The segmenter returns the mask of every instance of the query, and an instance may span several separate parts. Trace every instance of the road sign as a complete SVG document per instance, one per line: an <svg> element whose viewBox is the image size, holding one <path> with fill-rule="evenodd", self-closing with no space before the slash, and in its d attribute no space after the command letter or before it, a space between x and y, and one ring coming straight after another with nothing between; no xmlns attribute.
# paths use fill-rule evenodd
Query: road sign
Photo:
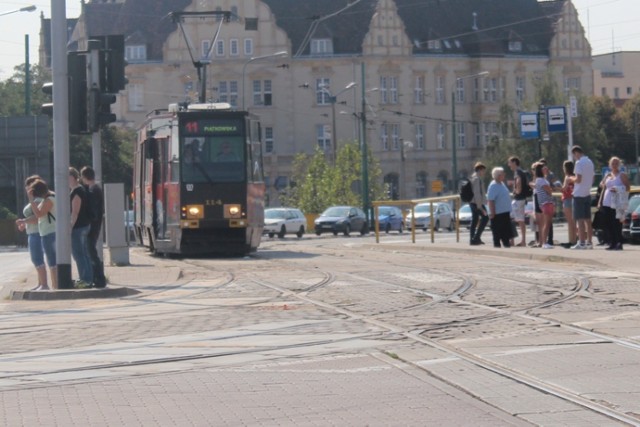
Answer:
<svg viewBox="0 0 640 427"><path fill-rule="evenodd" d="M520 114L520 123L521 137L526 139L531 138L538 138L540 133L539 130L538 117L538 113L528 113L524 112Z"/></svg>
<svg viewBox="0 0 640 427"><path fill-rule="evenodd" d="M435 180L431 182L431 191L436 193L441 192L442 192L443 188L443 182L440 180Z"/></svg>
<svg viewBox="0 0 640 427"><path fill-rule="evenodd" d="M555 132L567 132L567 123L566 110L564 106L554 106L546 108L547 116L547 128L550 133Z"/></svg>

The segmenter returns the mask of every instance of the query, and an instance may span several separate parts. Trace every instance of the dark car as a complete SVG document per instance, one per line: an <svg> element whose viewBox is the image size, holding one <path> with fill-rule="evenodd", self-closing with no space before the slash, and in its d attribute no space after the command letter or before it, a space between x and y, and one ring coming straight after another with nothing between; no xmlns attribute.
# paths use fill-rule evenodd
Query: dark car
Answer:
<svg viewBox="0 0 640 427"><path fill-rule="evenodd" d="M352 231L356 231L363 235L369 232L369 229L366 217L363 211L359 208L351 206L334 206L325 210L315 221L315 232L318 236L324 233L332 233L336 236L340 231L347 237Z"/></svg>
<svg viewBox="0 0 640 427"><path fill-rule="evenodd" d="M379 230L388 233L391 231L397 231L400 233L402 233L404 229L403 214L400 208L392 206L380 206L378 209L378 218L377 218Z"/></svg>
<svg viewBox="0 0 640 427"><path fill-rule="evenodd" d="M640 207L640 193L632 196L629 200L629 204L628 209L623 222L622 229L623 238L627 240L627 241L631 241L631 228L632 214L637 211L638 207Z"/></svg>
<svg viewBox="0 0 640 427"><path fill-rule="evenodd" d="M631 218L629 230L629 241L633 243L640 243L640 205L631 214Z"/></svg>

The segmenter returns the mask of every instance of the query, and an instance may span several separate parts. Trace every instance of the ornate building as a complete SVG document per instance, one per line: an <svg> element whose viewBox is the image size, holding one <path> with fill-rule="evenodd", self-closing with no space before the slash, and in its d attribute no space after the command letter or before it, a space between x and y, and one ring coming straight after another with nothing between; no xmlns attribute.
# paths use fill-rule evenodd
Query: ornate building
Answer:
<svg viewBox="0 0 640 427"><path fill-rule="evenodd" d="M272 204L277 204L277 191L287 184L293 157L297 152L311 152L318 145L331 153L335 145L358 139L362 105L367 105L366 138L374 156L380 161L384 177L399 198L427 197L436 190L435 182L450 186L453 169L461 176L469 175L472 165L492 138L497 136L501 105L508 104L516 111L535 110L534 80L551 70L565 92L593 93L591 50L572 1L500 0L193 0L129 0L117 2L86 2L72 38L81 48L89 36L125 34L128 85L119 98L116 112L122 125L135 127L152 109L165 108L170 103L196 99L197 75L192 62L210 58L206 76L208 99L229 102L236 108L244 108L260 116L263 128L265 163ZM216 11L231 11L231 20L222 23L218 39L212 40L221 18L185 19L184 34L167 15L173 11ZM287 58L275 53L288 51ZM459 167L453 166L455 154Z"/></svg>

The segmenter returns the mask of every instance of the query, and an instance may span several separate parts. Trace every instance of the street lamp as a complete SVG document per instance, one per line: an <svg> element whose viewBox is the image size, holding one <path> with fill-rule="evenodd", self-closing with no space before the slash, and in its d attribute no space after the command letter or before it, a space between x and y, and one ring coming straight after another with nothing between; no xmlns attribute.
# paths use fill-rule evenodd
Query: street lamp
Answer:
<svg viewBox="0 0 640 427"><path fill-rule="evenodd" d="M35 5L31 5L29 6L23 7L19 9L9 11L0 13L0 16L3 16L15 13L24 12L32 12L36 10L36 6Z"/></svg>
<svg viewBox="0 0 640 427"><path fill-rule="evenodd" d="M336 121L336 114L335 105L337 101L337 97L348 90L356 86L356 82L351 82L345 86L346 87L337 93L338 94L333 95L327 86L320 86L320 90L328 95L330 104L332 105L332 158L334 165L336 161L337 149Z"/></svg>
<svg viewBox="0 0 640 427"><path fill-rule="evenodd" d="M246 100L245 91L245 74L247 65L255 61L268 58L275 57L284 57L288 56L288 51L280 51L271 54L254 57L252 57L244 63L242 70L242 110L245 111L245 98Z"/></svg>
<svg viewBox="0 0 640 427"><path fill-rule="evenodd" d="M456 87L459 81L466 79L484 76L489 74L488 70L475 74L458 77L456 78L452 87L451 94L452 116L451 122L452 124L452 191L456 191L457 187L457 178L458 173L457 168L457 154L456 131L456 124L455 107L456 103L455 92Z"/></svg>

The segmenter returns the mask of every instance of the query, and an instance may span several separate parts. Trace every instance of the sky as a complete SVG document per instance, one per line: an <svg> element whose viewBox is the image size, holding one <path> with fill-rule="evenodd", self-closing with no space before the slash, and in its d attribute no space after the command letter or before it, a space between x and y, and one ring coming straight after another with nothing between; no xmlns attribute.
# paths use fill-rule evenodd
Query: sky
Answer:
<svg viewBox="0 0 640 427"><path fill-rule="evenodd" d="M580 20L591 44L593 54L597 55L614 51L640 51L640 0L572 0L578 11ZM51 17L51 0L1 0L0 5L0 15L34 4L38 9L33 12L18 12L0 16L0 80L5 80L13 74L14 66L25 63L25 35L29 35L30 64L34 64L38 62L40 19L41 12L47 18ZM66 0L67 18L77 18L80 13L80 0Z"/></svg>

